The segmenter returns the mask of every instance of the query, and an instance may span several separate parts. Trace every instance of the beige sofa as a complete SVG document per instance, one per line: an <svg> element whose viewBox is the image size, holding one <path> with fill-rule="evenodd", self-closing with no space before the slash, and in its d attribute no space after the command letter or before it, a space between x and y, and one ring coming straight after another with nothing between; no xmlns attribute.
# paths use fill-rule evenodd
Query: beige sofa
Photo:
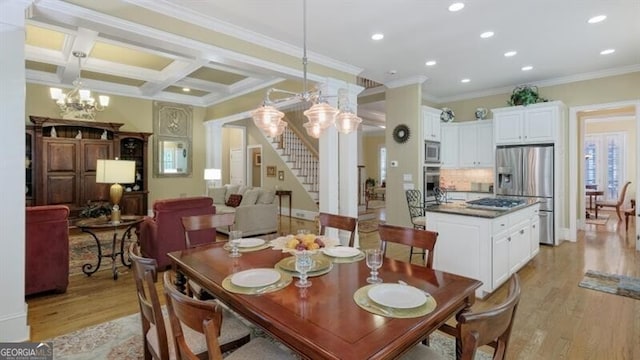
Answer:
<svg viewBox="0 0 640 360"><path fill-rule="evenodd" d="M224 187L216 188L209 188L209 196L212 197L217 214L228 213L235 213L235 221L234 230L239 230L243 232L243 237L273 233L278 231L278 208L275 199L275 189L251 188L235 185L225 185ZM243 196L239 206L235 207L227 205L228 200L232 194L238 194ZM217 231L228 234L228 228L218 228Z"/></svg>

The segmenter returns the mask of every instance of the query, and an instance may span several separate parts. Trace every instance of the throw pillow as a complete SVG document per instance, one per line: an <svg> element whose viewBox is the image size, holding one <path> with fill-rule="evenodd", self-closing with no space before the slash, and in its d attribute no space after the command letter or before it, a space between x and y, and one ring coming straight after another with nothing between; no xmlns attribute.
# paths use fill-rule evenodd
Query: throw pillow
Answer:
<svg viewBox="0 0 640 360"><path fill-rule="evenodd" d="M253 205L255 205L258 199L261 192L261 190L257 188L256 189L252 189L246 190L241 201L240 206Z"/></svg>
<svg viewBox="0 0 640 360"><path fill-rule="evenodd" d="M275 196L275 190L269 190L263 189L262 192L259 197L257 203L260 204L271 204L274 202Z"/></svg>
<svg viewBox="0 0 640 360"><path fill-rule="evenodd" d="M235 208L236 207L240 205L243 196L239 194L231 194L229 197L228 201L226 202L226 206L233 207Z"/></svg>
<svg viewBox="0 0 640 360"><path fill-rule="evenodd" d="M228 201L231 194L238 194L238 193L240 186L241 185L226 185L227 190L226 193L225 202Z"/></svg>
<svg viewBox="0 0 640 360"><path fill-rule="evenodd" d="M210 197L214 198L213 199L214 204L221 204L219 205L225 204L226 200L225 196L226 192L226 187L221 187L217 188L210 188L209 191Z"/></svg>

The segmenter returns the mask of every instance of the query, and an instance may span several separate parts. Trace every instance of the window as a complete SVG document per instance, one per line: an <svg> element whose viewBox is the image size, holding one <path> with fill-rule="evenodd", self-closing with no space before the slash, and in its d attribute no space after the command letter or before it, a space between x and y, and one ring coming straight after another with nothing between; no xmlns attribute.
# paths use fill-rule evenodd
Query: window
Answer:
<svg viewBox="0 0 640 360"><path fill-rule="evenodd" d="M586 185L598 185L598 189L604 191L604 196L606 200L617 200L623 183L625 178L625 156L626 134L622 133L607 133L603 134L592 134L585 136L584 153L585 160L584 177Z"/></svg>
<svg viewBox="0 0 640 360"><path fill-rule="evenodd" d="M384 147L380 147L379 153L380 167L380 183L386 183L386 147L382 146Z"/></svg>

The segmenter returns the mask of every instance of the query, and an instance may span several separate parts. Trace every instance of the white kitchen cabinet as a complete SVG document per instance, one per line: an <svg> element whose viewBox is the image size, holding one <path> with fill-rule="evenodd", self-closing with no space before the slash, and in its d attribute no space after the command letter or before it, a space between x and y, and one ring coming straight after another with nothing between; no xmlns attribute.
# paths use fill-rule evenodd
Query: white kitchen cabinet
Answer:
<svg viewBox="0 0 640 360"><path fill-rule="evenodd" d="M561 119L560 113L563 106L561 102L552 102L550 103L543 103L524 106L518 106L506 108L492 109L494 116L494 132L496 145L538 143L555 143L560 133Z"/></svg>
<svg viewBox="0 0 640 360"><path fill-rule="evenodd" d="M509 269L511 274L515 272L526 264L530 257L531 240L530 233L530 219L526 219L516 224L511 226L508 237L509 245Z"/></svg>
<svg viewBox="0 0 640 360"><path fill-rule="evenodd" d="M459 128L459 167L466 168L489 167L493 167L494 162L493 126L491 121L482 121L478 122L471 122L468 124L462 123Z"/></svg>
<svg viewBox="0 0 640 360"><path fill-rule="evenodd" d="M423 134L424 141L430 141L441 142L441 124L440 115L441 111L437 109L431 108L423 105L422 110Z"/></svg>
<svg viewBox="0 0 640 360"><path fill-rule="evenodd" d="M537 210L534 218L531 222L530 229L531 242L530 255L531 258L539 253L540 245L539 241L540 235L540 221L538 216L538 212Z"/></svg>
<svg viewBox="0 0 640 360"><path fill-rule="evenodd" d="M458 124L450 123L441 124L441 156L442 168L458 168L459 146L459 128Z"/></svg>

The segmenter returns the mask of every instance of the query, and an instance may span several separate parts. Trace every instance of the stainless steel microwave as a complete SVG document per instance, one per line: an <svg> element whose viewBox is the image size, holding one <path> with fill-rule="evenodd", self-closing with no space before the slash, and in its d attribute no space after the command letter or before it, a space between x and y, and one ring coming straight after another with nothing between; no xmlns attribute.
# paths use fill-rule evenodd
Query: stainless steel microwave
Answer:
<svg viewBox="0 0 640 360"><path fill-rule="evenodd" d="M441 144L438 142L429 141L425 141L425 151L424 149L425 164L441 164L441 153L440 155Z"/></svg>

